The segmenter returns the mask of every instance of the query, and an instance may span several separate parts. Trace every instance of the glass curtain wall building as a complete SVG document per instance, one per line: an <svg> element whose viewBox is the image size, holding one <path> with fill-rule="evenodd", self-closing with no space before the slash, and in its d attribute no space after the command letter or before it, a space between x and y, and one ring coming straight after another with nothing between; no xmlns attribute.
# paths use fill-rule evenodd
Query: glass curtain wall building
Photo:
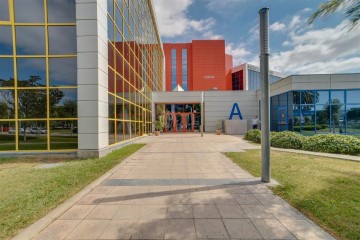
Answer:
<svg viewBox="0 0 360 240"><path fill-rule="evenodd" d="M44 151L78 149L77 128L77 59L75 1L71 0L56 1L52 0L1 0L0 5L0 151Z"/></svg>
<svg viewBox="0 0 360 240"><path fill-rule="evenodd" d="M162 45L156 27L150 1L144 0L107 0L108 36L108 88L109 110L109 144L113 144L140 136L144 133L148 133L152 132L152 91L162 91L162 73L163 62Z"/></svg>
<svg viewBox="0 0 360 240"><path fill-rule="evenodd" d="M115 144L129 140L143 134L152 132L152 91L162 91L163 77L164 55L151 0L103 0L99 1L87 0L0 0L0 151L21 152L27 151L62 152L77 152L79 157L94 157L103 156L116 147Z"/></svg>
<svg viewBox="0 0 360 240"><path fill-rule="evenodd" d="M271 129L274 131L282 131L287 130L299 132L305 135L311 135L321 133L352 134L350 135L360 134L360 101L359 103L360 90L355 89L353 90L314 90L292 91L271 97Z"/></svg>

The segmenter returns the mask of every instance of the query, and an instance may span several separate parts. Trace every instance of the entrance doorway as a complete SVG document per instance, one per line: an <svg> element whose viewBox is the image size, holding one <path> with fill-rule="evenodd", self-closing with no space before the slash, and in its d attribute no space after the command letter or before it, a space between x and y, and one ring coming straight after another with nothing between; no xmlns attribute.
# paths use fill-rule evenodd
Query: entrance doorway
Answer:
<svg viewBox="0 0 360 240"><path fill-rule="evenodd" d="M167 112L165 115L165 132L194 132L194 128L195 122L194 113L177 113Z"/></svg>
<svg viewBox="0 0 360 240"><path fill-rule="evenodd" d="M157 108L164 109L160 111L164 111L164 121L165 123L164 132L194 132L195 130L199 130L199 125L201 116L200 115L201 111L200 110L200 104L157 104Z"/></svg>

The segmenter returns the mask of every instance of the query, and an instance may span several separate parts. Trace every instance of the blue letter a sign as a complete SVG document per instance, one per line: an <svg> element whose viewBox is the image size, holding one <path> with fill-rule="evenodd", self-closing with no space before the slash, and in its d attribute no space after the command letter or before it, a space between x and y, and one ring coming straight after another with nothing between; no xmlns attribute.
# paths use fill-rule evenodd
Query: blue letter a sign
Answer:
<svg viewBox="0 0 360 240"><path fill-rule="evenodd" d="M231 113L230 114L229 120L233 120L232 119L234 115L238 115L241 121L242 119L243 121L243 118L239 107L237 103L234 103L232 109Z"/></svg>

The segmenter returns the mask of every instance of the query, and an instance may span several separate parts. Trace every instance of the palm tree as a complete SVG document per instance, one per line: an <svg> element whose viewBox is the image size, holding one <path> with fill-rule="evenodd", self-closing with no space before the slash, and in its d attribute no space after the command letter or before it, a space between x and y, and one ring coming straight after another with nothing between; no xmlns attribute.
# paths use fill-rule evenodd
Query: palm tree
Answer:
<svg viewBox="0 0 360 240"><path fill-rule="evenodd" d="M352 28L356 27L360 22L360 0L328 0L330 1L321 4L316 12L313 13L309 18L307 22L310 24L314 22L318 18L327 16L335 12L340 8L346 9L346 16L351 19L350 20L352 26L350 27Z"/></svg>

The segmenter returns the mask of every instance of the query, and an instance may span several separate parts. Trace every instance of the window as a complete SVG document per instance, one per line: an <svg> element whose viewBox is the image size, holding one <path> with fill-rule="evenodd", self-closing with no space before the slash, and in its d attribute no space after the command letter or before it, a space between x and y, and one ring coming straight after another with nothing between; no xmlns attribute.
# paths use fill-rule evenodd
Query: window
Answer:
<svg viewBox="0 0 360 240"><path fill-rule="evenodd" d="M0 55L11 55L13 54L12 37L12 31L11 26L0 26Z"/></svg>
<svg viewBox="0 0 360 240"><path fill-rule="evenodd" d="M43 23L45 22L44 13L44 0L14 0L15 16L15 21L19 23Z"/></svg>
<svg viewBox="0 0 360 240"><path fill-rule="evenodd" d="M76 38L76 27L74 26L53 26L55 27L50 27L48 28L49 34L49 50L50 54L55 55L75 55L77 52L76 45L76 41L74 41Z"/></svg>
<svg viewBox="0 0 360 240"><path fill-rule="evenodd" d="M176 62L177 64L176 59L176 49L171 49L171 65L172 63L171 67L172 71L171 69L171 84L173 90L177 85L177 78L176 74L177 76Z"/></svg>
<svg viewBox="0 0 360 240"><path fill-rule="evenodd" d="M76 58L51 58L49 59L50 81L50 86L76 86L77 84L77 62Z"/></svg>
<svg viewBox="0 0 360 240"><path fill-rule="evenodd" d="M0 21L10 21L9 6L9 1L7 0L1 0L0 3Z"/></svg>
<svg viewBox="0 0 360 240"><path fill-rule="evenodd" d="M34 26L17 26L16 29L16 40L17 54L20 55L44 55L46 54L45 47L45 29L44 27Z"/></svg>
<svg viewBox="0 0 360 240"><path fill-rule="evenodd" d="M49 0L47 1L48 9L48 22L53 23L73 23L76 21L75 0Z"/></svg>
<svg viewBox="0 0 360 240"><path fill-rule="evenodd" d="M187 49L182 49L182 87L186 92L188 89L188 73L187 56Z"/></svg>
<svg viewBox="0 0 360 240"><path fill-rule="evenodd" d="M0 87L10 87L14 86L14 63L13 58L0 58Z"/></svg>
<svg viewBox="0 0 360 240"><path fill-rule="evenodd" d="M18 86L25 87L42 87L46 86L46 63L45 58L17 58L17 70Z"/></svg>

